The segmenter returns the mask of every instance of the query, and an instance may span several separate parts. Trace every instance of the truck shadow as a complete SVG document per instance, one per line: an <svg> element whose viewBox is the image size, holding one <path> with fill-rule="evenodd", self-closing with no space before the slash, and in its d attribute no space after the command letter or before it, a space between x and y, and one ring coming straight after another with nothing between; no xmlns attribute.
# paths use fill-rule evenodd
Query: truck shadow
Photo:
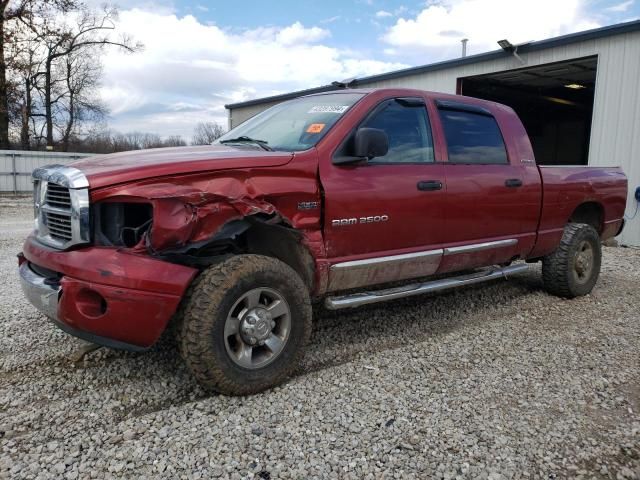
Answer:
<svg viewBox="0 0 640 480"><path fill-rule="evenodd" d="M467 287L452 291L428 294L362 307L352 310L330 311L319 305L314 308L314 330L300 374L303 375L348 363L367 354L402 348L429 340L475 323L497 321L490 314L497 308L509 306L528 293L541 292L542 284L537 273L530 271L505 281ZM513 305L514 312L518 309Z"/></svg>
<svg viewBox="0 0 640 480"><path fill-rule="evenodd" d="M302 365L290 382L295 381L297 377L304 376L351 362L364 356L417 344L429 340L437 341L438 337L451 331L478 323L500 321L500 317L495 315L496 309L518 312L518 300L528 294L542 294L539 273L532 270L514 277L509 282L501 281L433 295L423 295L381 304L336 312L327 310L320 305L314 306L314 329ZM130 354L112 351L104 361L90 367L103 370L105 362L127 359L143 369L153 364L153 376L165 378L172 386L158 402L140 409L134 408L128 411L128 416L139 416L216 395L204 391L192 378L179 356L174 340L166 335L151 351L140 354Z"/></svg>
<svg viewBox="0 0 640 480"><path fill-rule="evenodd" d="M301 377L372 356L378 353L426 342L438 342L438 338L454 330L468 328L480 323L499 322L506 315L517 315L528 295L543 295L538 272L533 267L529 272L513 277L509 282L501 281L433 295L423 295L381 304L336 312L326 310L320 305L314 306L314 329L305 357L297 374L288 382L295 382ZM79 401L95 392L102 392L107 412L99 421L110 424L215 397L200 387L193 378L180 357L174 340L168 334L152 349L143 353L134 353L105 349L90 352L79 362L72 362L68 355L48 356L48 361L23 365L14 372L12 368L4 372L2 384L20 396L24 388L24 401L31 406L42 404L45 409L56 408L51 396L66 401L73 399ZM64 336L64 351L73 351L75 339ZM215 403L233 401L219 397ZM25 375L31 378L27 385L23 380ZM27 372L32 370L37 371L37 376Z"/></svg>

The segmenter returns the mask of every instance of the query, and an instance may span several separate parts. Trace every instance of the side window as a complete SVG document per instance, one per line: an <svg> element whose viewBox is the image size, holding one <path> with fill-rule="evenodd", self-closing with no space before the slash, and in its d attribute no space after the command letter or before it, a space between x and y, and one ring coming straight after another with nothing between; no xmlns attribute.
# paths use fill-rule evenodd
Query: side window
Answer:
<svg viewBox="0 0 640 480"><path fill-rule="evenodd" d="M385 131L389 140L389 150L386 156L372 159L369 163L423 163L434 162L434 153L432 136L425 105L403 105L402 101L392 100L382 107L363 123L360 127L377 128Z"/></svg>
<svg viewBox="0 0 640 480"><path fill-rule="evenodd" d="M492 116L466 111L457 110L439 109L441 119L447 143L449 163L476 164L508 164L508 159L504 141L496 121Z"/></svg>

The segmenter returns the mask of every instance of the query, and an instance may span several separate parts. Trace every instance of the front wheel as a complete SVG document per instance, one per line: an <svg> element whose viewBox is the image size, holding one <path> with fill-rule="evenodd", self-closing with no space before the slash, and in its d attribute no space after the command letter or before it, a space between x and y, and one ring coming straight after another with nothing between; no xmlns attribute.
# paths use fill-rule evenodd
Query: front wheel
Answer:
<svg viewBox="0 0 640 480"><path fill-rule="evenodd" d="M295 271L279 260L257 255L241 255L209 268L200 275L188 293L180 318L179 346L186 363L201 385L210 390L231 395L252 394L278 384L292 374L302 358L304 347L311 333L311 306L307 288Z"/></svg>
<svg viewBox="0 0 640 480"><path fill-rule="evenodd" d="M542 264L543 282L546 290L555 295L570 298L585 295L591 292L597 281L601 266L601 245L599 235L591 225L574 223L566 226L559 246L556 251L544 258Z"/></svg>

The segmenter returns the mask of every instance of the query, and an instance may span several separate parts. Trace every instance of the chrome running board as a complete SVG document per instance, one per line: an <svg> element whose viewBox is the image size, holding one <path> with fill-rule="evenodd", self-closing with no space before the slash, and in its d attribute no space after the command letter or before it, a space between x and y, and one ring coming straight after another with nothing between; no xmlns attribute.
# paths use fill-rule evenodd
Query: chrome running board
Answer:
<svg viewBox="0 0 640 480"><path fill-rule="evenodd" d="M415 283L398 287L374 291L362 292L340 296L326 297L325 306L332 310L354 307L422 294L476 284L500 278L506 278L510 275L527 271L529 266L525 264L518 264L505 267L495 267L476 273L456 277L452 277L420 283Z"/></svg>

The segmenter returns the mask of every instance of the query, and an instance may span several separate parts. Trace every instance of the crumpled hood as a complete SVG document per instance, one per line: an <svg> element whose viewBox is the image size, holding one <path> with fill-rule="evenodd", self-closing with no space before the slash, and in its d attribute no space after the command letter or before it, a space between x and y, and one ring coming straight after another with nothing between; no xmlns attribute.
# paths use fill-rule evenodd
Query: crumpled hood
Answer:
<svg viewBox="0 0 640 480"><path fill-rule="evenodd" d="M209 146L164 148L125 152L91 157L72 163L71 166L80 169L87 177L91 189L99 188L151 178L228 169L276 166L284 165L293 159L293 154L288 152L273 152L220 145Z"/></svg>

